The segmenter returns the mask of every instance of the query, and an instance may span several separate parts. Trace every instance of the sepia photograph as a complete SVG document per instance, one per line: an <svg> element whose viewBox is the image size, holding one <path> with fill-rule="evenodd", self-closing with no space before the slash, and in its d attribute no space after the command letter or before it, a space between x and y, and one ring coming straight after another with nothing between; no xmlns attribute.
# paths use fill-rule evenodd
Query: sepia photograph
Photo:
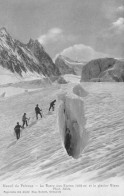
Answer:
<svg viewBox="0 0 124 196"><path fill-rule="evenodd" d="M124 0L13 0L0 0L0 153L0 196L73 196L77 195L82 196L124 196Z"/></svg>

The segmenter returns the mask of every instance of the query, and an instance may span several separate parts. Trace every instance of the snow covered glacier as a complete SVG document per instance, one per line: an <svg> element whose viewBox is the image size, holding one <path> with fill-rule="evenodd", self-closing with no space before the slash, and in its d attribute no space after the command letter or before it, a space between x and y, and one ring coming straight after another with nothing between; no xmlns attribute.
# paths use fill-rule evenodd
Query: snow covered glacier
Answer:
<svg viewBox="0 0 124 196"><path fill-rule="evenodd" d="M70 92L66 93L60 93L58 96L58 126L61 136L63 145L69 155L76 159L78 158L87 144L88 142L88 134L85 129L86 121L84 109L84 104L83 97L87 96L89 94L80 86L82 85L76 85Z"/></svg>

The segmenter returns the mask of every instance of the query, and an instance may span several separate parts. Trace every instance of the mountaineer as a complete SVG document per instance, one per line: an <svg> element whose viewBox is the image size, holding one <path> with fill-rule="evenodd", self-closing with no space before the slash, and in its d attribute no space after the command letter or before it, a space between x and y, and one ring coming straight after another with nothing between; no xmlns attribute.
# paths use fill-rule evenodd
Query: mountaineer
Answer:
<svg viewBox="0 0 124 196"><path fill-rule="evenodd" d="M41 111L43 111L39 108L38 103L35 108L36 118L37 120L38 118L38 113L41 117L42 119L42 116Z"/></svg>

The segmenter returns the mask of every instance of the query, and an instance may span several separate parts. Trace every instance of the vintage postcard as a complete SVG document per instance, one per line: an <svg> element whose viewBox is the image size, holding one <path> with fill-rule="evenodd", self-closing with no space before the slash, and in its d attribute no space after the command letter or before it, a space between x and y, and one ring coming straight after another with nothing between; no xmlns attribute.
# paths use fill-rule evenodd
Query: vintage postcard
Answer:
<svg viewBox="0 0 124 196"><path fill-rule="evenodd" d="M0 0L0 196L73 196L77 195L82 196L124 196L124 0L33 0Z"/></svg>

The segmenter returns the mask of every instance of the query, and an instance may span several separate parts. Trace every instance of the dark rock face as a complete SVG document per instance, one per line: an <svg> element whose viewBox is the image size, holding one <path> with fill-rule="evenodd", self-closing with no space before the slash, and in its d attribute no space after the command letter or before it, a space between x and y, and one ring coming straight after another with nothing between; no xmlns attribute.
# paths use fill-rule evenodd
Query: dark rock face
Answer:
<svg viewBox="0 0 124 196"><path fill-rule="evenodd" d="M57 81L59 84L67 84L68 82L61 76L60 76Z"/></svg>
<svg viewBox="0 0 124 196"><path fill-rule="evenodd" d="M6 30L7 29L3 28L1 29L0 30L0 65L4 68L9 70L14 73L16 73L21 76L25 73L29 71L33 73L34 72L40 75L48 75L46 76L55 75L60 75L59 69L57 67L53 62L49 55L44 51L44 49L40 43L36 40L30 40L28 44L24 44L17 40L13 39L12 38Z"/></svg>
<svg viewBox="0 0 124 196"><path fill-rule="evenodd" d="M34 41L30 39L29 43L27 45L28 48L32 51L34 55L38 60L41 64L43 68L43 72L47 75L49 76L52 75L60 75L60 72L57 66L55 65L50 57L45 51L41 44L36 40Z"/></svg>
<svg viewBox="0 0 124 196"><path fill-rule="evenodd" d="M88 81L95 82L123 82L124 80L124 61L117 60L113 58L102 58L104 59L99 59L93 60L86 64L82 69L81 82L90 82Z"/></svg>
<svg viewBox="0 0 124 196"><path fill-rule="evenodd" d="M75 72L73 67L69 66L66 62L63 56L60 55L56 58L55 63L57 67L58 67L60 72L62 75L67 74L72 74L76 75L76 72Z"/></svg>

